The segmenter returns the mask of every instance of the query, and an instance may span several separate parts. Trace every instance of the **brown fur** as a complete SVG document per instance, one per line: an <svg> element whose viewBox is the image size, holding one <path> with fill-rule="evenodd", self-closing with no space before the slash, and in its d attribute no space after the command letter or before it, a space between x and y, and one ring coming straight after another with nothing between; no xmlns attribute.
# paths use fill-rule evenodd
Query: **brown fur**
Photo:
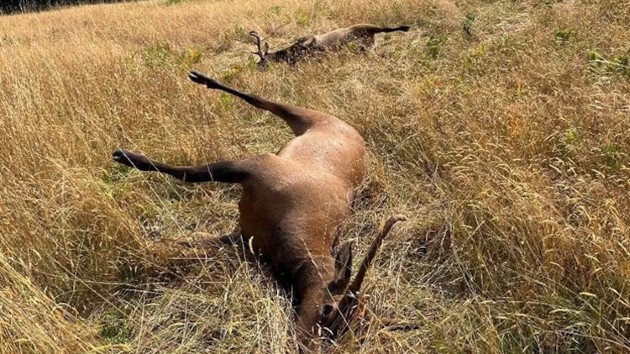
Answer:
<svg viewBox="0 0 630 354"><path fill-rule="evenodd" d="M318 325L332 328L334 334L347 320L339 321L340 316L351 316L356 301L349 301L349 288L357 294L366 271L381 241L397 219L390 221L361 266L358 278L350 286L350 273L352 257L350 243L343 245L335 258L331 251L336 242L336 229L348 215L355 188L363 181L366 169L364 160L366 153L363 139L356 130L336 117L317 111L276 103L226 87L200 73L192 72L190 77L194 82L238 96L254 106L271 112L286 121L296 135L275 154L266 154L243 160L218 162L203 166L189 167L177 167L158 162L139 154L119 149L113 153L113 160L144 171L155 171L168 174L187 182L215 181L242 184L243 192L239 205L241 234L252 246L254 252L270 260L273 270L286 276L299 303L297 311L297 325L301 342L307 348L314 345L311 339Z"/></svg>
<svg viewBox="0 0 630 354"><path fill-rule="evenodd" d="M318 35L310 35L297 39L294 44L286 48L270 53L268 52L269 46L261 40L256 32L249 32L255 39L255 43L257 46L257 52L252 52L260 57L259 66L265 66L268 61L275 62L286 62L290 64L294 64L298 61L317 52L332 51L337 51L354 41L358 42L362 49L367 49L373 47L375 40L375 34L384 32L403 31L405 32L409 30L409 26L403 26L392 28L383 27L367 24L360 24L348 27L341 28Z"/></svg>

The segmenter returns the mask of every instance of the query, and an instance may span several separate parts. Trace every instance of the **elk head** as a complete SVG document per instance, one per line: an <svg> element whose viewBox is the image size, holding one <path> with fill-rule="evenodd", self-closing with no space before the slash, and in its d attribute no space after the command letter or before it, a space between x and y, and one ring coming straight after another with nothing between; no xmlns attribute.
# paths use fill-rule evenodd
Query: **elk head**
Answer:
<svg viewBox="0 0 630 354"><path fill-rule="evenodd" d="M381 232L372 243L368 253L363 260L355 277L351 283L352 251L351 243L347 242L341 247L335 258L335 271L333 279L326 284L320 289L314 289L305 295L297 315L298 326L302 339L316 333L331 338L336 338L353 329L363 320L363 298L360 290L366 275L384 239L398 221L407 220L403 215L397 215L389 218L385 224Z"/></svg>
<svg viewBox="0 0 630 354"><path fill-rule="evenodd" d="M248 34L253 37L257 49L252 54L257 55L260 59L257 65L261 68L265 68L269 61L276 62L285 62L291 65L296 64L301 59L315 52L320 51L323 49L316 46L316 40L315 36L311 35L303 37L297 40L290 46L273 52L269 52L269 46L265 39L261 39L256 31L252 31Z"/></svg>
<svg viewBox="0 0 630 354"><path fill-rule="evenodd" d="M252 54L259 56L260 60L257 64L261 67L265 67L267 64L267 57L269 49L269 46L267 42L263 42L256 31L252 31L248 34L254 38L254 43L257 49Z"/></svg>

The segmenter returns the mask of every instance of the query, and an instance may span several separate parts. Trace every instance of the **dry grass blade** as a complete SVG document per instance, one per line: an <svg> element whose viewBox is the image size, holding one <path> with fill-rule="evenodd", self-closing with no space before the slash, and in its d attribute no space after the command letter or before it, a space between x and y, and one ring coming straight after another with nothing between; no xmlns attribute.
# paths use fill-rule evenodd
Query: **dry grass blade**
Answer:
<svg viewBox="0 0 630 354"><path fill-rule="evenodd" d="M243 249L229 246L177 248L177 241L199 241L231 233L237 221L238 189L213 184L187 185L162 176L140 174L110 162L111 152L122 146L176 164L200 164L275 151L292 134L280 122L225 95L196 88L185 75L194 68L222 82L272 99L329 112L359 129L370 151L369 176L356 201L354 214L341 231L342 239L355 238L357 254L367 254L380 221L395 210L406 215L405 232L383 246L371 270L368 311L378 317L421 319L423 326L416 330L391 332L373 328L330 349L334 352L559 353L630 353L630 73L627 29L630 19L628 1L387 0L309 1L302 0L184 1L150 1L70 7L39 13L0 17L0 353L103 353L286 352L296 349L290 295L280 290L264 268L242 259ZM276 43L357 23L413 26L411 32L379 36L376 48L364 53L342 52L291 67L279 65L263 72L256 70L247 42L251 28L265 34L288 22L276 35Z"/></svg>

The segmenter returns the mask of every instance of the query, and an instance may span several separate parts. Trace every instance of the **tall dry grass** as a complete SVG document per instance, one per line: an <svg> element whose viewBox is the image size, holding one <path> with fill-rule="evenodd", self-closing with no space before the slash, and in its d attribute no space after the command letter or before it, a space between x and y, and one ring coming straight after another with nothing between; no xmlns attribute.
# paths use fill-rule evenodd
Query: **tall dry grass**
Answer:
<svg viewBox="0 0 630 354"><path fill-rule="evenodd" d="M278 100L329 112L351 123L365 136L370 152L370 173L341 237L357 239L361 254L386 216L399 211L410 218L388 240L367 285L371 298L368 309L378 315L420 319L420 330L392 332L374 327L359 338L346 338L331 349L340 352L518 353L523 352L630 352L630 75L627 25L630 21L630 4L610 0L556 1L403 0L391 1L161 1L90 6L0 18L0 294L0 353L97 353L284 352L295 348L290 300L261 266L245 260L243 249L213 246L182 249L177 241L206 239L230 232L236 223L238 188L210 184L186 185L162 176L133 172L111 163L109 155L117 146L139 150L155 158L179 164L202 164L221 159L233 159L278 149L291 135L280 121L230 97L196 87L187 81L186 72L193 67L238 88ZM413 24L411 33L379 36L377 49L365 54L342 53L294 67L276 66L262 73L254 69L246 32L276 33L270 41L274 48L305 34L356 23Z"/></svg>

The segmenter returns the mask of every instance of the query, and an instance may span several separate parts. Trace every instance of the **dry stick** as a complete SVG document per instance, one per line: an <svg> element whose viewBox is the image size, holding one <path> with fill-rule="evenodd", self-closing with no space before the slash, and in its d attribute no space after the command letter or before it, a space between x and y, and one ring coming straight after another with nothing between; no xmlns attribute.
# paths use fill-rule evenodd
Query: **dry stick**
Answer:
<svg viewBox="0 0 630 354"><path fill-rule="evenodd" d="M263 41L265 41L269 38L273 37L278 30L284 27L290 23L292 21L289 21L272 30L268 37L264 38Z"/></svg>

